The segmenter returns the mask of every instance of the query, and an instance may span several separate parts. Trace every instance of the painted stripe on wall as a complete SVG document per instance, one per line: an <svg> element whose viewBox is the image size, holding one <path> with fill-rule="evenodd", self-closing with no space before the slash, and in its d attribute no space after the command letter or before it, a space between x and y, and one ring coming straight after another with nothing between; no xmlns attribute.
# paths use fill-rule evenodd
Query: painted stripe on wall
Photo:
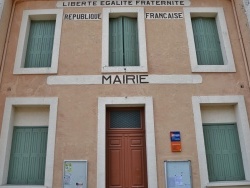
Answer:
<svg viewBox="0 0 250 188"><path fill-rule="evenodd" d="M50 85L81 85L102 84L102 77L105 76L110 76L108 75L70 75L68 76L49 76L47 79L47 84ZM202 83L202 79L201 75L148 75L146 81L149 82L144 84L198 84ZM130 82L126 84L133 84L135 83ZM122 75L118 75L119 77L124 76ZM115 76L117 75L113 75L111 76ZM104 83L107 84L109 83Z"/></svg>

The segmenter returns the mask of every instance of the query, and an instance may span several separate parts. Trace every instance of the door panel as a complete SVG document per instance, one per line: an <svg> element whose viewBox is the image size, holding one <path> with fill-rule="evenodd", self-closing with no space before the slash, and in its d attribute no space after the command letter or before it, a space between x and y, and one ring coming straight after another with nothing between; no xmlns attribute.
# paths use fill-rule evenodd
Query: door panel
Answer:
<svg viewBox="0 0 250 188"><path fill-rule="evenodd" d="M110 150L110 163L111 161L113 165L110 166L110 185L117 187L119 187L122 183L122 172L121 174L122 170L121 157L121 150L119 149L113 149L115 150Z"/></svg>
<svg viewBox="0 0 250 188"><path fill-rule="evenodd" d="M123 157L124 153L123 148L123 142L122 137L113 136L111 135L107 140L107 170L109 173L110 174L107 179L107 182L109 182L109 187L112 188L122 188L123 182L124 170L124 166L122 162L123 161L124 161Z"/></svg>
<svg viewBox="0 0 250 188"><path fill-rule="evenodd" d="M145 187L145 181L146 173L145 175L146 169L145 170L146 165L145 156L144 141L144 137L143 135L139 136L136 136L130 135L130 137L128 137L130 145L129 146L129 156L131 157L129 173L131 176L131 187L136 187L140 186Z"/></svg>

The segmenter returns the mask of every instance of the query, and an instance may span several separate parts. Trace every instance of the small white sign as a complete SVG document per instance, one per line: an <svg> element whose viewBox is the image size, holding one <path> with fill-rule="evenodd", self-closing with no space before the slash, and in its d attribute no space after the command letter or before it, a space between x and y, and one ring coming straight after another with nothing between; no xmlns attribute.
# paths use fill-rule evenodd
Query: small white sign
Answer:
<svg viewBox="0 0 250 188"><path fill-rule="evenodd" d="M64 164L63 181L63 188L87 188L87 161L85 160L65 160L63 166Z"/></svg>

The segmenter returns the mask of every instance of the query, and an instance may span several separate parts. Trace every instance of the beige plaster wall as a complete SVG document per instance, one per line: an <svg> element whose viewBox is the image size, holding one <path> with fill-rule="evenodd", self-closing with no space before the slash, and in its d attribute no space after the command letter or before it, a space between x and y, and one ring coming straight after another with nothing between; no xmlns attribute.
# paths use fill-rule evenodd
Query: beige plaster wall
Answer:
<svg viewBox="0 0 250 188"><path fill-rule="evenodd" d="M219 105L215 106L202 106L201 108L201 112L202 122L205 123L233 123L237 122L234 106L228 106Z"/></svg>
<svg viewBox="0 0 250 188"><path fill-rule="evenodd" d="M0 91L0 120L3 114L5 97L59 97L56 140L54 176L53 187L62 187L62 170L63 160L88 160L88 187L96 188L97 138L97 125L98 97L149 96L153 96L156 143L158 182L159 188L165 187L163 161L168 160L192 160L193 188L200 188L199 172L197 154L191 96L220 95L244 95L248 112L250 116L250 99L248 83L232 8L230 0L191 0L191 6L200 7L223 7L225 14L237 72L233 73L192 73L202 75L202 83L190 85L184 84L164 84L118 85L73 85L67 86L47 85L47 75L13 75L13 70L19 31L23 10L30 9L43 9L56 8L56 2L52 1L23 2L16 5L13 19ZM190 62L185 24L184 20L145 20L148 66L148 74L162 74L166 75L177 74L192 74ZM101 75L102 35L102 21L71 21L63 20L59 61L58 75ZM171 152L170 147L169 131L181 130L183 152L177 153ZM92 13L102 13L102 7L93 7L89 8L65 8L63 13L77 13L81 12ZM145 12L154 12L183 11L183 7L144 7Z"/></svg>
<svg viewBox="0 0 250 188"><path fill-rule="evenodd" d="M14 126L48 126L49 124L49 107L15 107L14 116L14 123L13 121Z"/></svg>

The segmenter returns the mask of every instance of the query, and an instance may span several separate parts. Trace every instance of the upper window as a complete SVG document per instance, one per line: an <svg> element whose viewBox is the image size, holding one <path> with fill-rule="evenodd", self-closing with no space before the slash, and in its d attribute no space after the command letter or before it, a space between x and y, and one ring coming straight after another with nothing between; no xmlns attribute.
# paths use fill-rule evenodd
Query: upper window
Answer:
<svg viewBox="0 0 250 188"><path fill-rule="evenodd" d="M199 17L197 18L192 18L192 24L194 36L194 40L196 49L197 61L198 65L221 65L225 64L223 63L222 50L221 52L219 37L217 28L215 18L207 18Z"/></svg>
<svg viewBox="0 0 250 188"><path fill-rule="evenodd" d="M31 21L30 26L30 30L28 39L28 43L26 53L24 68L41 67L51 67L51 61L53 45L54 35L55 25L55 21Z"/></svg>
<svg viewBox="0 0 250 188"><path fill-rule="evenodd" d="M110 28L109 35L109 66L139 66L138 39L137 19L135 18L124 17L120 17L118 18L111 18L109 28Z"/></svg>
<svg viewBox="0 0 250 188"><path fill-rule="evenodd" d="M221 8L184 8L185 20L187 29L187 33L189 49L192 72L235 72L235 67L229 38L225 19L223 9Z"/></svg>
<svg viewBox="0 0 250 188"><path fill-rule="evenodd" d="M102 72L147 72L146 42L145 37L144 8L103 8L103 34L102 41L103 39L102 48Z"/></svg>
<svg viewBox="0 0 250 188"><path fill-rule="evenodd" d="M14 70L14 74L42 74L57 73L58 63L59 50L61 29L62 21L62 10L49 10L30 10L24 11L20 30L17 50Z"/></svg>

